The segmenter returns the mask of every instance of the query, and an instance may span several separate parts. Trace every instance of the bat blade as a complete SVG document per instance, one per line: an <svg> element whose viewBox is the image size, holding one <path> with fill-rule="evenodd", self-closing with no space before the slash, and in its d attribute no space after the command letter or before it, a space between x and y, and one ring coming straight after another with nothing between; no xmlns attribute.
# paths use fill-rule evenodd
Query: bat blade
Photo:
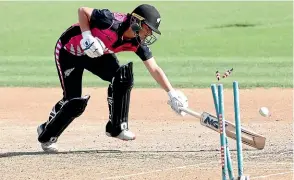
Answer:
<svg viewBox="0 0 294 180"><path fill-rule="evenodd" d="M255 148L261 150L265 147L266 138L256 133L246 129L243 127L241 127L241 135L242 143L243 143L250 146ZM207 127L217 132L219 132L219 126L217 117L210 114L206 112L203 112L201 118L200 117L200 122L202 125ZM231 138L236 140L236 128L234 124L229 121L225 120L226 130L226 135Z"/></svg>
<svg viewBox="0 0 294 180"><path fill-rule="evenodd" d="M251 131L246 129L243 127L241 127L241 135L242 143L255 148L261 150L265 147L266 138L263 136ZM218 120L216 116L214 116L207 112L203 112L202 114L196 112L190 109L186 108L181 108L181 110L199 119L200 119L201 126L202 125L219 133L220 133ZM236 140L236 128L234 124L229 121L225 120L226 128L226 134L228 137Z"/></svg>

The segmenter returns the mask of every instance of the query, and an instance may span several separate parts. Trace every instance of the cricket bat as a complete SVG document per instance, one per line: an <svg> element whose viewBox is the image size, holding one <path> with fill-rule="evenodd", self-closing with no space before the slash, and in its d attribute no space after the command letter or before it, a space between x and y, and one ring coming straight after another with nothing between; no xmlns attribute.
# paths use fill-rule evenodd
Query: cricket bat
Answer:
<svg viewBox="0 0 294 180"><path fill-rule="evenodd" d="M180 110L186 113L199 119L200 119L201 126L202 125L211 129L219 133L220 132L219 127L218 118L215 116L207 112L202 112L201 114L190 109L181 107ZM257 149L261 150L263 149L265 145L266 139L265 137L261 135L241 127L241 135L242 143L248 145ZM225 120L226 128L226 135L231 138L236 140L236 131L235 124L234 124L229 121Z"/></svg>

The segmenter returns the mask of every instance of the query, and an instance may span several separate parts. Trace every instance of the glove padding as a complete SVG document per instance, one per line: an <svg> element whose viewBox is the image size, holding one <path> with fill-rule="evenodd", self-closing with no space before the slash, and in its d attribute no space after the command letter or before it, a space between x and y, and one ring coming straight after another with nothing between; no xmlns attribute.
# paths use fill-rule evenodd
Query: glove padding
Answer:
<svg viewBox="0 0 294 180"><path fill-rule="evenodd" d="M176 90L172 90L168 92L169 98L168 103L175 112L180 115L184 116L187 114L179 109L180 107L184 107L187 108L188 106L188 100L186 96L180 91L179 90L175 91Z"/></svg>
<svg viewBox="0 0 294 180"><path fill-rule="evenodd" d="M98 38L97 37L93 37L90 31L86 31L82 33L83 38L80 42L81 47L86 55L92 58L95 58L100 56L104 54L105 46L103 42Z"/></svg>

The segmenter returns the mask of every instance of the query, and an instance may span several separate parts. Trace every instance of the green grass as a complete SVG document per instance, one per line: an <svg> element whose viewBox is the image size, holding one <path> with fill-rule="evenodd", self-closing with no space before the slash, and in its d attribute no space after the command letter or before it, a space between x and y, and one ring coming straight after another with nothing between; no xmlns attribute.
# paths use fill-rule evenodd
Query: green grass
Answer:
<svg viewBox="0 0 294 180"><path fill-rule="evenodd" d="M239 81L241 88L264 87L293 87L292 75L293 71L292 55L293 45L292 41L293 21L292 2L154 2L150 2L160 9L162 17L161 30L163 34L158 41L151 48L158 63L164 70L175 87L197 87L206 88L216 81L215 74L216 69L222 72L228 69L234 68L233 74L228 78L222 81L226 87L230 87L233 80ZM101 8L109 8L114 11L129 12L140 2L118 2L115 6L113 2L0 2L0 19L1 23L0 34L1 38L0 49L0 86L29 86L44 87L60 86L53 58L53 52L56 41L62 32L70 25L77 22L77 7L86 6ZM159 87L148 73L140 59L132 53L122 53L117 55L123 63L134 61L135 87ZM86 71L83 81L84 86L104 86L108 84Z"/></svg>

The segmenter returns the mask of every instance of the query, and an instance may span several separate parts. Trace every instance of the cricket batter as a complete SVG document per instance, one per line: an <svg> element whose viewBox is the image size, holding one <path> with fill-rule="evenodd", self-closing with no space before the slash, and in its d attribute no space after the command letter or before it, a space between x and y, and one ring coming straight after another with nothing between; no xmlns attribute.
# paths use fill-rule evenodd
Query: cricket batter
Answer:
<svg viewBox="0 0 294 180"><path fill-rule="evenodd" d="M115 54L124 51L130 51L136 53L142 61L152 76L167 93L169 98L168 103L175 112L182 115L185 115L178 107L188 107L188 102L185 96L181 92L174 90L162 69L158 66L148 46L155 42L161 34L159 30L159 26L161 22L161 16L156 8L147 4L142 4L133 10L131 14L127 14L112 12L108 9L97 9L86 7L82 7L78 9L78 13L79 23L70 26L60 37L57 41L55 48L55 61L63 93L63 98L56 103L51 112L47 121L42 124L37 128L38 136L38 140L41 144L42 149L47 152L58 152L56 143L58 138L73 120L81 115L84 111L90 97L89 95L82 96L82 81L83 71L87 70L105 81L109 81L108 93L109 119L106 125L106 136L113 137L123 140L135 140L135 134L130 131L128 125L128 119L130 96L131 91L134 84L132 61L124 65L120 65Z"/></svg>

